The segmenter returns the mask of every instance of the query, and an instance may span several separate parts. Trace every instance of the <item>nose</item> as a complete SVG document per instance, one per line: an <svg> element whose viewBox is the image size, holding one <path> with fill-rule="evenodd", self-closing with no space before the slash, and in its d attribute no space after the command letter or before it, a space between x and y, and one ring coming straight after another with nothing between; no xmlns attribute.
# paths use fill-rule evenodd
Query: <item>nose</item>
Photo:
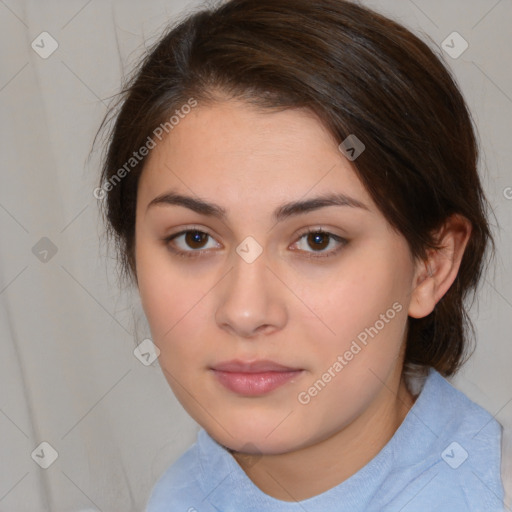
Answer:
<svg viewBox="0 0 512 512"><path fill-rule="evenodd" d="M283 328L287 320L287 312L285 303L286 287L280 279L276 278L275 272L269 268L267 259L264 251L255 261L248 263L235 253L233 259L233 267L226 277L219 283L221 287L218 297L215 319L219 327L238 337L252 338L262 334L269 334Z"/></svg>

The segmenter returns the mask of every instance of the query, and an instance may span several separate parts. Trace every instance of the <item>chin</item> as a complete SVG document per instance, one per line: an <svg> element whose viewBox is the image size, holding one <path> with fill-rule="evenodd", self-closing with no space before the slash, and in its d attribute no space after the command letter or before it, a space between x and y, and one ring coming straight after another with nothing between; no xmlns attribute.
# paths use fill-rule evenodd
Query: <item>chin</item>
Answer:
<svg viewBox="0 0 512 512"><path fill-rule="evenodd" d="M307 439L304 438L304 433L300 427L291 425L287 428L275 421L262 422L258 425L252 424L246 420L244 422L236 423L222 422L222 420L218 422L223 426L208 424L203 427L213 439L228 449L245 453L256 455L276 455L286 453L297 449L308 444Z"/></svg>

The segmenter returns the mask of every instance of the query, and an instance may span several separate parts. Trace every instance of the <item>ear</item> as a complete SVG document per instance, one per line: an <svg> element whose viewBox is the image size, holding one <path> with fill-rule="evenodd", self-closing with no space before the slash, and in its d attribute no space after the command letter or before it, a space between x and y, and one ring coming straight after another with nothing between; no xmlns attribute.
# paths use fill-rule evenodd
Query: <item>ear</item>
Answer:
<svg viewBox="0 0 512 512"><path fill-rule="evenodd" d="M452 214L435 234L434 240L442 247L437 250L429 250L427 260L418 260L416 267L408 315L415 318L423 318L433 311L437 303L448 290L456 278L465 249L470 237L472 229L471 222L460 214Z"/></svg>

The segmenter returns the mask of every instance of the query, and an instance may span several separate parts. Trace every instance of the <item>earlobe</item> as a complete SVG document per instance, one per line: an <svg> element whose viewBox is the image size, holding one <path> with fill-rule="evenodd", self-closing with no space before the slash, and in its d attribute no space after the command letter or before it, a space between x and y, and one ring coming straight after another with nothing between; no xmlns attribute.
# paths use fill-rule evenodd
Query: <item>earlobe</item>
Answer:
<svg viewBox="0 0 512 512"><path fill-rule="evenodd" d="M434 309L438 301L443 297L455 280L459 270L464 251L470 238L472 228L469 220L459 214L455 214L450 217L436 234L435 239L439 248L430 251L426 260L418 261L412 287L411 300L409 306L408 315L414 318L422 318L430 314Z"/></svg>

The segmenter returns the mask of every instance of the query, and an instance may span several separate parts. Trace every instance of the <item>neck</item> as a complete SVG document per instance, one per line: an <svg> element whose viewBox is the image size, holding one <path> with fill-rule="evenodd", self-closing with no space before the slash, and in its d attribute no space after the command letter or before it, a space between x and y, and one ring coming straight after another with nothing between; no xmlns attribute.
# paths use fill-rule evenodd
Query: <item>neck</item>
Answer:
<svg viewBox="0 0 512 512"><path fill-rule="evenodd" d="M369 408L354 421L341 430L318 443L292 452L276 455L263 455L254 466L245 455L236 452L232 453L238 463L257 487L270 496L283 501L301 501L322 493L343 482L372 460L393 436L414 403L415 399L406 386L400 374L385 384Z"/></svg>

